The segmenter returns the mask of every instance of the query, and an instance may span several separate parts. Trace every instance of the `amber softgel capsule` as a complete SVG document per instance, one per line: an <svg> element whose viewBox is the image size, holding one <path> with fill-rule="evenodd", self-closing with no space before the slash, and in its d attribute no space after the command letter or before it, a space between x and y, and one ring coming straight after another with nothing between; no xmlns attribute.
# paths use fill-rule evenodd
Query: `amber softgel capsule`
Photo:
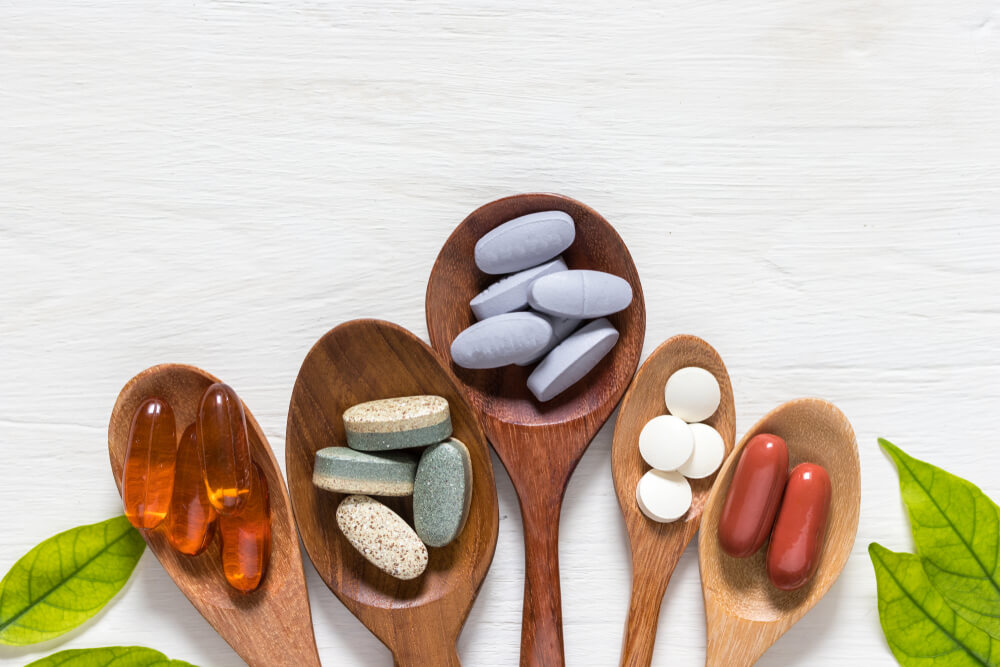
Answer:
<svg viewBox="0 0 1000 667"><path fill-rule="evenodd" d="M134 414L129 432L122 474L122 496L125 514L132 525L141 530L150 530L159 525L167 515L174 483L177 448L176 428L173 410L165 400L154 397L143 401Z"/></svg>
<svg viewBox="0 0 1000 667"><path fill-rule="evenodd" d="M252 472L252 464L246 420L242 402L232 388L222 383L215 383L208 388L202 397L196 421L197 439L200 447L205 483L209 501L220 514L234 514L242 511L250 491Z"/></svg>
<svg viewBox="0 0 1000 667"><path fill-rule="evenodd" d="M268 485L264 473L256 463L251 463L251 488L245 499L243 510L237 515L221 515L218 520L222 547L222 561L225 577L232 587L242 592L250 592L256 590L265 576L270 556L272 540Z"/></svg>
<svg viewBox="0 0 1000 667"><path fill-rule="evenodd" d="M211 541L214 534L217 512L209 501L205 483L200 450L197 440L195 424L191 424L185 431L181 438L177 453L177 460L173 494L170 503L170 507L164 526L168 541L175 550L188 555L196 555L202 552Z"/></svg>

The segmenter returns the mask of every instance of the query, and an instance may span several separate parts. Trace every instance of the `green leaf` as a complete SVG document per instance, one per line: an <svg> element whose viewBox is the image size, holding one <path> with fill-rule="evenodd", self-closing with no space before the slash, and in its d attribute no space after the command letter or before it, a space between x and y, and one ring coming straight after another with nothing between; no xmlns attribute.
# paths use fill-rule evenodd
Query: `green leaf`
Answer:
<svg viewBox="0 0 1000 667"><path fill-rule="evenodd" d="M196 667L190 663L178 660L170 660L164 654L149 648L135 646L125 647L119 646L97 648L64 650L31 663L25 667L106 667L112 665L116 667Z"/></svg>
<svg viewBox="0 0 1000 667"><path fill-rule="evenodd" d="M871 543L868 548L877 579L879 616L884 634L895 657L905 667L934 667L994 666L1000 659L1000 641L957 615L951 607L930 583L917 555L905 553L895 553L876 543Z"/></svg>
<svg viewBox="0 0 1000 667"><path fill-rule="evenodd" d="M42 542L17 561L0 583L0 644L25 645L54 638L81 624L99 611L125 584L145 549L145 541L123 515L103 522L78 527L56 535Z"/></svg>
<svg viewBox="0 0 1000 667"><path fill-rule="evenodd" d="M930 581L960 616L1000 639L1000 508L976 486L939 468L911 457L887 440L879 439L880 444L894 460L898 471L902 496L908 510L915 543Z"/></svg>

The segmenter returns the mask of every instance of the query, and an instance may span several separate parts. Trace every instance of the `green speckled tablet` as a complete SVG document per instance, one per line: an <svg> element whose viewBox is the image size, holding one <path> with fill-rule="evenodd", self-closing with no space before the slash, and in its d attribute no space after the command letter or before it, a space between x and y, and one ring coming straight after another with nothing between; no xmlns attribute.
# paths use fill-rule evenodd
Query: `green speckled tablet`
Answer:
<svg viewBox="0 0 1000 667"><path fill-rule="evenodd" d="M433 547L445 546L460 534L466 522L470 508L473 478L470 455L465 445L457 439L453 438L427 448L420 459L414 484L413 509L415 530L424 543Z"/></svg>
<svg viewBox="0 0 1000 667"><path fill-rule="evenodd" d="M440 396L424 395L375 400L353 406L343 413L347 444L354 449L364 451L379 451L420 447L440 442L448 438L452 432L448 401Z"/></svg>
<svg viewBox="0 0 1000 667"><path fill-rule="evenodd" d="M392 452L378 455L357 451L347 447L327 447L316 452L313 480L315 486L330 491L349 494L360 494L380 496L406 496L412 494L417 462L414 456L400 452Z"/></svg>

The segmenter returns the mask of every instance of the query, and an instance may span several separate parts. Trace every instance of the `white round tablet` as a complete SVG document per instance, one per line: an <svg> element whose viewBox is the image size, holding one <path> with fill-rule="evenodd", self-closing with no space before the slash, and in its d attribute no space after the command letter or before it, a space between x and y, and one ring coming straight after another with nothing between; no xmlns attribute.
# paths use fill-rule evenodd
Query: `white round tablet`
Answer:
<svg viewBox="0 0 1000 667"><path fill-rule="evenodd" d="M692 492L689 483L685 477L677 472L650 470L639 481L636 488L636 497L639 508L648 518L658 522L665 523L677 520L687 512L692 502Z"/></svg>
<svg viewBox="0 0 1000 667"><path fill-rule="evenodd" d="M707 477L715 472L721 464L725 455L725 445L722 437L717 430L706 424L697 423L688 425L694 437L694 446L693 451L689 459L676 470L688 478L697 479Z"/></svg>
<svg viewBox="0 0 1000 667"><path fill-rule="evenodd" d="M672 374L665 385L665 404L670 413L690 423L704 421L713 415L718 408L721 398L720 386L714 376L707 370L697 367L685 367Z"/></svg>
<svg viewBox="0 0 1000 667"><path fill-rule="evenodd" d="M694 445L694 438L689 425L679 418L671 415L662 415L648 421L639 434L639 448L641 456L649 465L658 470L669 471L675 470L689 459L692 453Z"/></svg>

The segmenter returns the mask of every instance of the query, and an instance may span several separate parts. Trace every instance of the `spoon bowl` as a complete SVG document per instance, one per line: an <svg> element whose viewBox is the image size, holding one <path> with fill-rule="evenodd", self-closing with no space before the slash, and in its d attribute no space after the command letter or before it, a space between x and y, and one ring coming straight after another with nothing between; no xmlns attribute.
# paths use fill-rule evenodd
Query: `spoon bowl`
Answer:
<svg viewBox="0 0 1000 667"><path fill-rule="evenodd" d="M762 418L743 438L718 473L718 479L705 504L699 546L700 565L707 626L707 665L733 667L752 664L783 634L823 597L842 571L855 541L860 511L860 466L856 440L852 427L842 412L830 403L817 399L799 399L781 405ZM733 558L722 551L718 544L717 529L724 502L741 450L753 436L764 433L774 434L784 439L788 448L790 468L802 462L812 462L824 467L830 477L832 488L830 511L824 545L816 573L808 584L794 591L780 591L769 582L765 567L766 546L749 558Z"/></svg>
<svg viewBox="0 0 1000 667"><path fill-rule="evenodd" d="M267 571L259 588L251 593L241 593L228 585L222 568L219 541L215 538L207 549L197 556L184 555L173 549L162 532L155 530L144 534L145 540L170 577L201 614L248 664L261 667L278 664L320 666L315 640L299 543L283 477L264 434L248 408L244 405L252 457L267 478L271 509L272 552ZM176 417L178 434L194 421L202 394L217 378L199 368L177 364L162 364L145 370L130 380L120 392L111 415L108 440L112 471L120 493L124 458L133 414L143 400L152 396L163 398L170 404Z"/></svg>
<svg viewBox="0 0 1000 667"><path fill-rule="evenodd" d="M517 492L523 519L526 565L521 654L521 664L563 664L563 646L558 555L558 527L562 501L569 478L589 444L621 398L639 363L645 331L645 306L638 274L625 244L609 223L594 210L566 196L551 194L522 194L494 201L472 212L454 231L441 250L430 276L426 297L426 318L432 346L449 364L477 413ZM615 347L586 377L549 402L539 403L526 387L531 367L508 366L489 370L468 370L452 363L449 349L456 336L475 321L468 301L498 278L477 270L474 260L474 244L487 232L512 218L547 210L563 210L575 220L576 240L562 255L570 268L606 271L626 279L631 285L634 297L628 308L608 318L621 335Z"/></svg>
<svg viewBox="0 0 1000 667"><path fill-rule="evenodd" d="M287 426L286 466L292 503L306 551L328 588L392 651L397 665L460 665L454 645L492 560L498 535L498 505L490 457L485 436L458 383L426 344L396 324L374 320L353 320L331 330L315 344L304 360L293 388ZM397 580L369 563L339 531L334 514L344 495L315 488L312 479L316 451L325 447L346 444L342 413L352 405L376 399L425 394L442 395L449 403L454 436L467 446L472 459L473 487L469 518L460 536L445 548L431 548L427 571L410 581ZM410 498L379 498L404 518L413 519Z"/></svg>

